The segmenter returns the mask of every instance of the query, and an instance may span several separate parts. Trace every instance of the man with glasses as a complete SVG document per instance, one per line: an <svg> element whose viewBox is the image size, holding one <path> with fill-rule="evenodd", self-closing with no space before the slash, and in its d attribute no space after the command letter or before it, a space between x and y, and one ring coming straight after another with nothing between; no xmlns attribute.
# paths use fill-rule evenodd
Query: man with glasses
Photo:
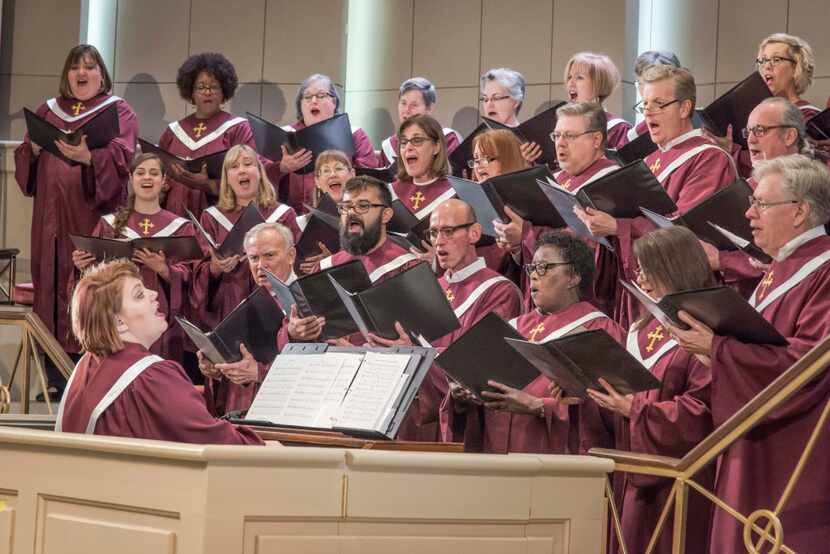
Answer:
<svg viewBox="0 0 830 554"><path fill-rule="evenodd" d="M482 231L471 205L458 199L450 199L439 205L430 216L429 238L434 249L437 263L445 271L439 282L460 323L460 328L432 343L435 348L447 347L487 314L493 312L508 320L520 314L521 296L519 289L508 279L487 267L483 258L477 256L475 245L481 237ZM439 408L448 391L448 378L439 367L433 366L420 388L418 395L400 428L399 438L404 440L437 441L444 435L447 440L452 440L446 433L447 429L439 429ZM395 342L378 339L379 344L390 346Z"/></svg>
<svg viewBox="0 0 830 554"><path fill-rule="evenodd" d="M733 160L729 154L706 139L702 130L693 128L692 121L696 97L696 88L693 76L686 69L663 65L656 65L646 69L641 79L642 101L636 108L644 115L651 138L659 148L644 160L675 203L681 215L705 198L730 184L737 176ZM633 219L616 219L605 213L591 208L576 211L578 215L595 236L610 237L618 258L620 277L633 282L635 263L632 250L633 241L655 227L644 216ZM630 295L621 293L615 298L614 317L624 327L632 321L632 314L639 309L635 300Z"/></svg>
<svg viewBox="0 0 830 554"><path fill-rule="evenodd" d="M711 408L715 425L719 426L830 333L830 240L823 225L830 219L830 173L824 165L803 155L790 155L758 163L753 174L758 183L747 211L756 244L774 259L748 302L787 339L787 346L748 344L728 336L718 336L700 322L681 312L681 319L690 326L689 331L670 326L670 331L682 348L712 364ZM806 442L830 396L830 371L825 371L726 451L720 461L715 494L729 505L747 516L760 508L773 509L778 504ZM830 466L826 463L830 447L830 435L824 430L779 516L786 530L785 545L796 552L823 552L830 537ZM712 552L737 552L743 549L743 525L722 510L716 510L712 530Z"/></svg>

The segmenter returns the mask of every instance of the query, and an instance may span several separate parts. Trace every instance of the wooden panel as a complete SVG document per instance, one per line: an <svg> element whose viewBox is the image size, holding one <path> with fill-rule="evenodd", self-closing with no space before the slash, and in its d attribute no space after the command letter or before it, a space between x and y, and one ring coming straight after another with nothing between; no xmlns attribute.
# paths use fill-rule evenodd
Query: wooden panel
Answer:
<svg viewBox="0 0 830 554"><path fill-rule="evenodd" d="M7 504L5 500L0 500L0 554L11 554L14 537L15 511L13 507Z"/></svg>

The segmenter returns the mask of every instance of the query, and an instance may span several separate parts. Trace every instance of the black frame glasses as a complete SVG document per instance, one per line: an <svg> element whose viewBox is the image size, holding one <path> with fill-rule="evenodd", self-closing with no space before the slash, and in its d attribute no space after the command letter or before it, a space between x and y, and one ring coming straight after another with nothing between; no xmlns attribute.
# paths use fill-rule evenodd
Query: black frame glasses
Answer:
<svg viewBox="0 0 830 554"><path fill-rule="evenodd" d="M583 132L576 134L565 132L566 133L561 133L554 131L549 134L549 138L555 143L559 140L563 139L567 142L570 142L580 137L590 133L601 132L601 131L594 129L590 129Z"/></svg>
<svg viewBox="0 0 830 554"><path fill-rule="evenodd" d="M438 228L429 228L427 231L427 235L432 243L437 239L439 235L445 239L450 239L458 230L471 227L477 222L469 222L463 224L452 226L446 226Z"/></svg>
<svg viewBox="0 0 830 554"><path fill-rule="evenodd" d="M523 265L524 269L528 276L531 276L534 271L539 277L543 277L547 272L549 268L558 266L567 265L571 265L571 262L538 262L534 263L530 263Z"/></svg>
<svg viewBox="0 0 830 554"><path fill-rule="evenodd" d="M378 207L385 208L389 207L388 205L380 203L360 202L355 203L347 202L341 202L337 204L338 211L341 215L345 215L352 211L360 215L365 214L372 208Z"/></svg>
<svg viewBox="0 0 830 554"><path fill-rule="evenodd" d="M430 137L422 136L415 136L409 139L402 137L398 138L399 147L402 151L410 142L414 147L419 147L429 142L435 143L436 141Z"/></svg>
<svg viewBox="0 0 830 554"><path fill-rule="evenodd" d="M496 161L499 159L496 157L484 157L479 159L474 158L467 161L468 168L473 169L478 166L485 166L489 165L492 161Z"/></svg>
<svg viewBox="0 0 830 554"><path fill-rule="evenodd" d="M767 132L773 129L784 128L794 128L789 125L773 125L769 126L761 125L756 125L750 128L748 127L741 130L741 133L744 139L748 139L751 133L757 138L761 138L765 136Z"/></svg>
<svg viewBox="0 0 830 554"><path fill-rule="evenodd" d="M794 59L782 56L773 56L769 58L755 58L755 64L760 68L769 63L773 68L780 64L784 62L790 62L794 64L797 64L796 60Z"/></svg>
<svg viewBox="0 0 830 554"><path fill-rule="evenodd" d="M801 200L793 199L784 200L780 201L766 202L758 199L753 196L755 195L749 195L748 199L750 207L755 209L759 212L763 212L772 207L780 205L793 204L798 204L802 202Z"/></svg>
<svg viewBox="0 0 830 554"><path fill-rule="evenodd" d="M674 100L667 102L663 104L656 104L653 108L650 106L646 106L643 101L640 102L634 106L633 105L633 110L640 114L653 113L660 113L665 110L668 106L680 102L680 99L674 99Z"/></svg>

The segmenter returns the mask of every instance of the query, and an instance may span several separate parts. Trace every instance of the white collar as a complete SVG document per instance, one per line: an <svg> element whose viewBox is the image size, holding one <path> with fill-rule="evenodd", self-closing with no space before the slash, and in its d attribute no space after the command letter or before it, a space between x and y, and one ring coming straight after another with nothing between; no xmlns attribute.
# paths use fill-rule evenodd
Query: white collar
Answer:
<svg viewBox="0 0 830 554"><path fill-rule="evenodd" d="M448 284L458 283L466 279L481 270L486 268L486 263L484 257L478 257L476 260L467 266L457 271L455 271L450 275L444 275Z"/></svg>
<svg viewBox="0 0 830 554"><path fill-rule="evenodd" d="M696 137L703 136L703 129L694 129L693 130L679 136L671 140L664 146L658 149L662 152L667 152L675 146L684 142L689 139Z"/></svg>
<svg viewBox="0 0 830 554"><path fill-rule="evenodd" d="M427 186L432 184L439 180L442 177L436 177L426 182L419 183L415 183L414 179L413 177L412 181L415 186Z"/></svg>
<svg viewBox="0 0 830 554"><path fill-rule="evenodd" d="M289 285L293 283L293 282L297 280L297 276L293 269L292 269L288 277L285 281L284 284Z"/></svg>
<svg viewBox="0 0 830 554"><path fill-rule="evenodd" d="M799 247L809 241L826 234L825 226L821 225L812 228L789 241L789 242L782 246L777 255L774 257L776 261L781 262L785 260Z"/></svg>

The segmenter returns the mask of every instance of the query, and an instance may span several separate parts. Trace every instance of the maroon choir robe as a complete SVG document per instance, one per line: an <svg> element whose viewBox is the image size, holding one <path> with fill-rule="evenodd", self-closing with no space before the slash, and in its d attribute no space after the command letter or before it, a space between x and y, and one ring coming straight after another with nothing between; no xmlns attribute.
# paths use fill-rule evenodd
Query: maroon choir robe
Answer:
<svg viewBox="0 0 830 554"><path fill-rule="evenodd" d="M645 162L656 176L678 208L681 215L707 197L730 184L737 176L734 161L728 153L707 141L699 128L677 137L645 158ZM654 229L654 225L644 216L632 219L617 219L618 230L616 236L608 237L616 251L617 274L620 279L634 282L637 263L633 253L633 244L636 239ZM638 302L621 287L615 287L614 298L613 318L624 327L628 327L637 312Z"/></svg>
<svg viewBox="0 0 830 554"><path fill-rule="evenodd" d="M220 152L238 144L245 144L256 149L250 125L246 119L223 111L219 112L208 119L200 119L193 114L176 122L170 123L159 138L159 147L185 159L194 159ZM192 212L196 217L200 217L201 213L209 204L207 193L189 187L169 177L167 181L169 188L166 195L164 206L168 211L187 217L186 210Z"/></svg>
<svg viewBox="0 0 830 554"><path fill-rule="evenodd" d="M86 352L72 374L58 412L56 431L171 441L201 444L264 444L252 430L215 419L206 410L203 401L180 365L151 354L148 350L139 344L127 342L121 350L103 359ZM105 398L111 392L119 393L108 406Z"/></svg>
<svg viewBox="0 0 830 554"><path fill-rule="evenodd" d="M620 167L612 160L602 157L597 160L578 175L573 175L565 170L560 170L553 175L557 184L574 193L584 186L616 170ZM597 244L592 244L595 250L595 260L597 267L597 275L594 286L595 290L594 297L601 300L607 296L601 293L606 283L616 283L616 262L613 254ZM525 221L522 235L521 264L532 262L535 249L535 242L543 234L554 230L548 226L535 226ZM525 311L531 310L533 306L530 296L528 275L522 271L521 278L521 287L524 294L524 303ZM606 312L606 306L598 301L599 306Z"/></svg>
<svg viewBox="0 0 830 554"><path fill-rule="evenodd" d="M378 167L388 167L397 160L398 152L398 146L397 135L391 135L382 142L379 154ZM448 155L452 153L459 145L462 139L458 132L450 128L443 128L443 132L446 140L446 147Z"/></svg>
<svg viewBox="0 0 830 554"><path fill-rule="evenodd" d="M512 452L574 454L586 453L591 447L607 447L613 444L613 419L609 413L602 413L593 401L587 400L578 405L564 405L546 396L551 380L542 374L523 389L527 393L544 399L544 418L534 415L517 414L506 411L497 411L470 405L464 414L456 413L452 397L448 393L442 406L442 427L447 441L463 441L466 451L501 453ZM527 313L510 322L522 336L533 342L545 342L560 337L577 328L603 329L619 342L623 342L624 331L609 318L587 302L579 302L558 313L543 315L537 309Z"/></svg>
<svg viewBox="0 0 830 554"><path fill-rule="evenodd" d="M316 188L314 171L312 171L304 175L293 173L283 175L280 170L278 161L266 165L266 170L270 179L274 184L279 183L280 193L280 199L295 209L298 214L302 214L307 211L303 204L314 206L315 192ZM376 168L378 161L371 140L363 129L352 127L352 133L354 148L354 155L352 159L353 166L358 167ZM306 125L302 122L297 122L292 126L284 126L287 131L304 129Z"/></svg>
<svg viewBox="0 0 830 554"><path fill-rule="evenodd" d="M367 255L361 256L353 255L344 250L338 252L320 261L320 269L323 270L355 260L360 260L367 272L372 283L379 283L413 267L421 262L417 257L396 243L386 238L381 245ZM286 318L277 336L278 349L282 350L290 340L288 333L288 318ZM348 338L354 344L360 344L364 342L362 336L357 333Z"/></svg>
<svg viewBox="0 0 830 554"><path fill-rule="evenodd" d="M635 452L680 458L714 430L710 410L711 374L710 370L693 356L679 347L659 321L652 319L640 328L633 325L627 336L627 350L661 382L660 388L635 394L633 398L630 418L618 416L615 435L616 448ZM623 473L620 478L622 491L621 524L628 552L645 552L661 511L669 495L673 482L665 478ZM702 496L690 491L686 529L686 554L703 554L707 552L712 504ZM664 527L654 552L658 554L672 554L672 534L670 525ZM714 463L695 476L695 481L710 491L714 482Z"/></svg>
<svg viewBox="0 0 830 554"><path fill-rule="evenodd" d="M736 289L743 297L748 298L755 289L763 274L763 270L757 268L750 263L750 256L741 250L733 251L719 251L718 255L719 259L719 274L724 283ZM751 176L747 181L753 191L757 188L757 183Z"/></svg>
<svg viewBox="0 0 830 554"><path fill-rule="evenodd" d="M484 259L478 258L475 262L449 276L445 274L439 279L439 283L445 294L459 321L460 328L432 342L432 346L439 349L447 347L488 313L494 312L504 319L511 320L521 312L521 298L519 290L509 279L487 268ZM439 408L448 391L448 382L445 372L433 363L399 430L398 438L402 440L439 441L442 434L439 428Z"/></svg>
<svg viewBox="0 0 830 554"><path fill-rule="evenodd" d="M617 148L620 148L626 144L634 140L644 133L648 133L648 127L645 120L641 120L633 126L628 129L622 142Z"/></svg>
<svg viewBox="0 0 830 554"><path fill-rule="evenodd" d="M628 136L629 132L634 126L626 120L606 111L607 127L607 138L606 143L607 147L617 149L623 146L629 141Z"/></svg>
<svg viewBox="0 0 830 554"><path fill-rule="evenodd" d="M411 180L400 181L396 180L390 186L394 198L400 199L406 208L420 221L429 217L433 210L445 201L455 197L455 192L447 178L439 178L427 184L416 184Z"/></svg>
<svg viewBox="0 0 830 554"><path fill-rule="evenodd" d="M195 265L189 296L191 309L196 320L206 327L213 328L255 289L248 265L243 257L233 271L215 277L211 275L209 253L206 251L206 257ZM228 212L213 206L203 211L200 223L218 245L222 243L242 213L242 208ZM300 233L296 220L296 214L292 208L282 203L270 208L260 207L260 211L267 222L279 222L291 230L296 241Z"/></svg>
<svg viewBox="0 0 830 554"><path fill-rule="evenodd" d="M34 158L28 135L15 151L15 177L23 194L34 198L31 232L31 269L34 288L34 310L63 347L73 345L68 314L69 299L67 286L75 271L71 256L74 248L68 234L89 235L102 215L111 212L126 200L126 184L138 134L138 121L131 107L119 97L103 94L84 102L66 98L51 99L37 108L37 114L63 130L74 131L113 102L118 110L120 134L106 146L92 151L92 165L88 167L81 165L71 166L59 158L43 150Z"/></svg>
<svg viewBox="0 0 830 554"><path fill-rule="evenodd" d="M148 267L139 264L142 281L145 287L158 293L159 311L166 314L169 328L151 347L150 352L181 364L186 340L183 331L173 318L177 315L184 315L187 307L188 289L193 263L169 260L167 264L170 274L170 282L166 281ZM154 215L148 215L132 212L120 236L130 239L156 237L183 236L195 236L195 230L191 222L164 209ZM107 214L101 218L93 231L92 236L108 238L116 238L114 228L115 214Z"/></svg>
<svg viewBox="0 0 830 554"><path fill-rule="evenodd" d="M782 252L770 267L749 302L789 341L788 346L755 345L743 343L733 337L715 336L712 345L712 412L715 425L720 425L830 333L830 239L821 227L816 227L790 243L788 256ZM830 372L825 371L794 395L752 430L734 443L721 455L715 494L745 516L761 508L773 510L778 502L821 411L830 396ZM826 457L830 449L830 435L825 431L820 434L814 450L780 515L784 530L784 543L795 552L824 552L830 542L830 474ZM722 510L716 509L713 520L711 550L713 554L741 552L743 548L742 534L743 526Z"/></svg>
<svg viewBox="0 0 830 554"><path fill-rule="evenodd" d="M218 417L233 411L248 411L256 395L270 368L270 364L257 362L258 376L254 382L239 384L234 383L223 376L219 378L205 378L204 391L205 402L209 413ZM290 284L297 279L293 271L286 280L286 284ZM274 301L279 305L278 301L274 296Z"/></svg>

